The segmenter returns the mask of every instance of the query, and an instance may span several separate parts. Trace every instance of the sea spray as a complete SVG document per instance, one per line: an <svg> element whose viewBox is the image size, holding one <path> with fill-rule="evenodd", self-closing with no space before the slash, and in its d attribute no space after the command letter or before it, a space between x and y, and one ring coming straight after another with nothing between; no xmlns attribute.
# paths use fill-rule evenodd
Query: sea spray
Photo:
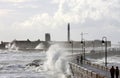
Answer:
<svg viewBox="0 0 120 78"><path fill-rule="evenodd" d="M38 44L35 48L36 49L44 49L45 47L46 46L42 43Z"/></svg>
<svg viewBox="0 0 120 78"><path fill-rule="evenodd" d="M47 71L51 71L54 76L54 78L67 78L68 76L69 74L70 76L68 61L67 57L68 53L63 51L61 47L58 45L52 45L49 49L46 54L46 59L47 59L44 64L44 69Z"/></svg>
<svg viewBox="0 0 120 78"><path fill-rule="evenodd" d="M48 76L44 78L70 78L71 75L68 62L69 58L68 57L69 53L62 50L64 49L58 45L52 45L48 50L46 53L46 59L43 64L39 64L41 65L37 67L35 66L28 66L24 69L27 71L35 71L40 73L44 73Z"/></svg>

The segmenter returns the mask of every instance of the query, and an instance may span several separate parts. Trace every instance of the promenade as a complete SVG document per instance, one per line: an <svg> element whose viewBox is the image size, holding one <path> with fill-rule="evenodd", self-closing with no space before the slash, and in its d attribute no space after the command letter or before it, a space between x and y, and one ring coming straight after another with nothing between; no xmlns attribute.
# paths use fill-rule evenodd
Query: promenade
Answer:
<svg viewBox="0 0 120 78"><path fill-rule="evenodd" d="M91 71L96 73L102 76L105 76L106 78L110 78L110 74L109 70L106 70L100 69L96 67L83 63L84 64L80 64L80 66L86 68L87 70L91 70Z"/></svg>
<svg viewBox="0 0 120 78"><path fill-rule="evenodd" d="M104 66L102 66L98 64L94 64L90 62L86 62L88 61L84 62L83 63L83 64L70 63L71 73L72 71L73 77L74 78L111 78L110 75L109 68Z"/></svg>

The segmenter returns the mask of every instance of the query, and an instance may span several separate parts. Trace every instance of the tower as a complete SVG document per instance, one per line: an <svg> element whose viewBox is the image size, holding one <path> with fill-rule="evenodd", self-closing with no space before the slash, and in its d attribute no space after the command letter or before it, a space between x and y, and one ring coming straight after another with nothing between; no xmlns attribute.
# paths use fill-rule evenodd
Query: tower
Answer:
<svg viewBox="0 0 120 78"><path fill-rule="evenodd" d="M47 33L45 35L45 41L51 41L50 35L51 34Z"/></svg>
<svg viewBox="0 0 120 78"><path fill-rule="evenodd" d="M67 33L68 37L68 41L70 41L70 23L68 23L68 35Z"/></svg>

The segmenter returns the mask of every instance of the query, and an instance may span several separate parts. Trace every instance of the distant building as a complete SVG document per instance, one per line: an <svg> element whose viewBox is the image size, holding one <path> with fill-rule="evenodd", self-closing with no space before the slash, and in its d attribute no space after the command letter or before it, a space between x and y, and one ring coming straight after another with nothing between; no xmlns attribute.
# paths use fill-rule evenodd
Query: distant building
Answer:
<svg viewBox="0 0 120 78"><path fill-rule="evenodd" d="M29 49L35 49L38 44L40 44L41 41L39 40L35 41L31 41L28 39L26 40L20 40L22 41L18 40L14 40L7 45L7 48L10 49L18 50Z"/></svg>
<svg viewBox="0 0 120 78"><path fill-rule="evenodd" d="M5 42L1 41L0 45L0 49L6 49L6 47L5 47L8 43L9 42Z"/></svg>
<svg viewBox="0 0 120 78"><path fill-rule="evenodd" d="M71 42L67 41L50 41L50 43L49 41L50 45L58 45L62 48L64 49L62 50L66 50L70 51L74 50L74 52L79 52L77 53L82 52L83 52L82 44L83 45L81 42L82 41L69 41ZM92 41L85 41L85 45L84 49L85 47L85 52L99 52L103 51L103 49L105 45L101 43L103 42L100 40L94 40ZM111 46L111 41L107 41L107 47L110 48Z"/></svg>
<svg viewBox="0 0 120 78"><path fill-rule="evenodd" d="M82 41L70 41L70 27L69 26L71 25L68 24L68 41L51 41L50 33L46 33L45 36L45 41L41 41L39 38L37 41L30 41L29 39L25 40L12 40L14 41L7 43L3 42L2 41L0 45L0 49L3 48L11 49L18 50L30 50L33 49L31 50L38 49L48 50L48 49L50 46L55 44L59 45L65 49L68 49L73 48L77 50L78 49L80 49L81 50L83 46L84 45L80 42ZM84 41L85 47L85 49L89 49L89 51L92 50L96 50L94 49L99 50L100 49L105 45L103 45L101 40L95 40L91 41ZM107 47L111 47L111 41L107 41Z"/></svg>
<svg viewBox="0 0 120 78"><path fill-rule="evenodd" d="M14 40L8 44L7 43L7 48L10 49L24 50L25 49L27 50L30 49L28 50L33 49L40 49L47 50L51 45L55 45L55 44L60 46L64 48L65 49L73 48L76 49L81 49L82 48L82 44L81 41L71 41L73 42L67 41L50 41L50 35L46 35L46 38L49 38L45 40L47 41L39 41L41 40L33 41L28 40L30 39L20 41L18 40ZM92 41L85 41L85 48L88 49L89 48L91 50L96 49L100 49L105 45L103 45L101 40L94 40ZM107 46L110 47L111 47L111 41L107 41ZM4 44L3 47L5 46Z"/></svg>
<svg viewBox="0 0 120 78"><path fill-rule="evenodd" d="M46 33L45 36L45 41L51 41L51 38L49 33Z"/></svg>
<svg viewBox="0 0 120 78"><path fill-rule="evenodd" d="M73 46L73 48L82 48L82 46L81 41L68 41L70 42L66 41L51 41L50 44L58 44L58 45L68 48L66 47L70 48L71 46L72 44ZM95 40L91 41L85 41L85 48L89 48L98 47L103 47L103 45L101 40ZM111 47L111 41L107 41L107 46L110 47Z"/></svg>

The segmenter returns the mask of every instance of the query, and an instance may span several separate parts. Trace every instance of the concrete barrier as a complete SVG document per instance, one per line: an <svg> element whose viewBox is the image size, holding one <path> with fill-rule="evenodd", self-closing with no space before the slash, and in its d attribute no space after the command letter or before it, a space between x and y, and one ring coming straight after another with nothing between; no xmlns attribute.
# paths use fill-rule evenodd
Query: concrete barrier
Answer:
<svg viewBox="0 0 120 78"><path fill-rule="evenodd" d="M110 68L97 64L89 62L90 61L85 61L84 63L96 68L101 70L108 71L109 71Z"/></svg>
<svg viewBox="0 0 120 78"><path fill-rule="evenodd" d="M108 78L103 76L102 76L92 71L78 65L73 63L69 63L70 67L71 67L71 71L74 73L74 77L77 78Z"/></svg>

